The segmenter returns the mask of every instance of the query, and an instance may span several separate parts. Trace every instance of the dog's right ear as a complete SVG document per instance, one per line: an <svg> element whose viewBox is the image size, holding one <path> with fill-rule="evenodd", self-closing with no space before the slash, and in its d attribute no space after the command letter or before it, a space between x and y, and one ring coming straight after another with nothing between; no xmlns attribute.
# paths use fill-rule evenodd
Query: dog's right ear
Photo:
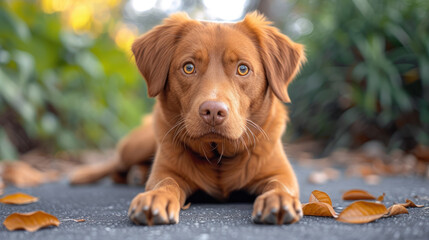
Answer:
<svg viewBox="0 0 429 240"><path fill-rule="evenodd" d="M304 47L300 44L294 42L276 28L271 26L271 22L267 21L264 16L256 12L253 12L246 15L245 19L237 24L240 26L244 26L255 39L261 54L261 58L269 85L272 90L277 97L284 102L290 102L290 99L287 90L289 84L297 74L301 66L305 61Z"/></svg>
<svg viewBox="0 0 429 240"><path fill-rule="evenodd" d="M196 21L190 19L186 13L177 13L164 20L163 24L156 27L151 30L137 39L135 41L132 46L132 50L138 68L147 83L148 90L148 94L151 98L157 96L164 88L166 83L171 62L175 49L176 43L185 32L191 22L195 23Z"/></svg>

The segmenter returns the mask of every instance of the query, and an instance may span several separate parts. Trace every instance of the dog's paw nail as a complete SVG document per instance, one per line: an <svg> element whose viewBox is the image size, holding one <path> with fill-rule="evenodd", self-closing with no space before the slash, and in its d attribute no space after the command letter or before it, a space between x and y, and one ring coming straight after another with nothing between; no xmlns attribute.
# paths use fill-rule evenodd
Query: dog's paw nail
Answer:
<svg viewBox="0 0 429 240"><path fill-rule="evenodd" d="M153 219L153 223L157 225L165 224L168 222L159 215L155 215Z"/></svg>
<svg viewBox="0 0 429 240"><path fill-rule="evenodd" d="M262 211L258 211L256 214L256 218L257 216L258 218L262 216Z"/></svg>
<svg viewBox="0 0 429 240"><path fill-rule="evenodd" d="M290 212L286 212L284 216L283 223L291 223L293 221L294 217Z"/></svg>
<svg viewBox="0 0 429 240"><path fill-rule="evenodd" d="M263 220L264 223L269 224L275 224L277 222L277 218L275 213L270 213L272 214L267 215Z"/></svg>
<svg viewBox="0 0 429 240"><path fill-rule="evenodd" d="M134 214L136 209L134 206L128 213L128 216L130 216Z"/></svg>
<svg viewBox="0 0 429 240"><path fill-rule="evenodd" d="M257 216L252 216L251 219L254 223L261 223L260 216L259 217Z"/></svg>
<svg viewBox="0 0 429 240"><path fill-rule="evenodd" d="M284 211L288 211L288 209L289 211L288 206L285 205L282 207Z"/></svg>
<svg viewBox="0 0 429 240"><path fill-rule="evenodd" d="M300 217L301 219L303 217L303 213L302 209L299 209L297 212L297 213Z"/></svg>
<svg viewBox="0 0 429 240"><path fill-rule="evenodd" d="M143 207L144 212L145 211L148 211L149 210L149 206L147 205Z"/></svg>
<svg viewBox="0 0 429 240"><path fill-rule="evenodd" d="M272 215L273 214L278 212L278 209L276 208L272 208L271 211Z"/></svg>
<svg viewBox="0 0 429 240"><path fill-rule="evenodd" d="M174 213L170 213L169 218L170 221L173 221L174 219Z"/></svg>
<svg viewBox="0 0 429 240"><path fill-rule="evenodd" d="M158 215L159 214L159 210L157 209L153 209L152 212L153 215Z"/></svg>

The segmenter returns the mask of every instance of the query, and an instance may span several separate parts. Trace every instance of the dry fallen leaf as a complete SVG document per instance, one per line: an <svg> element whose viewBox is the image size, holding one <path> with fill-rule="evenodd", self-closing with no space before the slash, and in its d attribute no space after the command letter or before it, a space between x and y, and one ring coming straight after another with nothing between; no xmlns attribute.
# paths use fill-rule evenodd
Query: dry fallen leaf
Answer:
<svg viewBox="0 0 429 240"><path fill-rule="evenodd" d="M314 190L311 194L309 199L309 203L316 202L321 202L329 204L331 206L332 206L332 202L329 196L329 195L324 192L316 190Z"/></svg>
<svg viewBox="0 0 429 240"><path fill-rule="evenodd" d="M22 229L32 232L37 231L38 229L50 226L59 226L60 222L56 217L52 215L42 211L35 211L37 212L23 213L13 213L6 218L3 223L8 230L10 231Z"/></svg>
<svg viewBox="0 0 429 240"><path fill-rule="evenodd" d="M376 201L379 202L380 202L384 201L385 193L383 193L383 194L378 197L377 197Z"/></svg>
<svg viewBox="0 0 429 240"><path fill-rule="evenodd" d="M189 202L189 203L185 205L180 209L185 210L186 210L190 208L191 204L191 202Z"/></svg>
<svg viewBox="0 0 429 240"><path fill-rule="evenodd" d="M354 190L350 190L344 193L342 197L343 200L375 200L376 198L374 196L367 192L363 190L357 189L352 189Z"/></svg>
<svg viewBox="0 0 429 240"><path fill-rule="evenodd" d="M40 171L32 167L27 163L16 161L18 162L13 162L9 163L4 166L3 178L5 182L13 184L19 187L33 187L39 185L44 182L45 178L44 174Z"/></svg>
<svg viewBox="0 0 429 240"><path fill-rule="evenodd" d="M396 205L393 205L387 209L387 213L383 216L385 217L388 217L401 214L408 214L408 210L403 206L399 204L394 204Z"/></svg>
<svg viewBox="0 0 429 240"><path fill-rule="evenodd" d="M415 207L420 208L425 206L423 205L417 205L412 201L408 199L406 199L406 203L403 203L399 204L407 208L410 207Z"/></svg>
<svg viewBox="0 0 429 240"><path fill-rule="evenodd" d="M323 202L311 202L309 203L303 204L302 208L303 212L304 215L309 216L317 216L332 217L336 218L339 216L338 215L334 210L331 205L328 204Z"/></svg>
<svg viewBox="0 0 429 240"><path fill-rule="evenodd" d="M19 193L10 194L0 198L0 203L9 204L13 204L20 205L32 203L38 201L38 198L27 194L18 192Z"/></svg>
<svg viewBox="0 0 429 240"><path fill-rule="evenodd" d="M362 201L358 201L351 204L345 209L341 212L337 219L337 220L341 222L357 224L366 223L377 220L385 215L387 211L386 207L382 204L370 202Z"/></svg>

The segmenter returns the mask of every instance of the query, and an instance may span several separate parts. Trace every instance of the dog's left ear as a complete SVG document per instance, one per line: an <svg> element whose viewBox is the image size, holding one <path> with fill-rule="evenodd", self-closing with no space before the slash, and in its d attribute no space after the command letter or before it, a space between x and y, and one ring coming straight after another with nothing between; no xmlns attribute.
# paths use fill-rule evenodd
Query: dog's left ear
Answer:
<svg viewBox="0 0 429 240"><path fill-rule="evenodd" d="M163 24L159 25L137 39L135 41L132 46L132 51L136 61L137 67L147 83L148 91L148 95L153 98L163 91L166 84L170 66L177 42L191 27L197 23L197 21L191 20L186 13L177 13L164 20Z"/></svg>
<svg viewBox="0 0 429 240"><path fill-rule="evenodd" d="M253 12L246 15L245 19L237 24L240 26L244 26L248 33L257 40L257 44L259 44L261 57L267 79L270 86L276 96L284 102L291 102L286 88L298 72L302 63L306 61L303 45L294 42L285 35L279 32L277 28L270 26L271 22L267 21L264 16L255 12Z"/></svg>

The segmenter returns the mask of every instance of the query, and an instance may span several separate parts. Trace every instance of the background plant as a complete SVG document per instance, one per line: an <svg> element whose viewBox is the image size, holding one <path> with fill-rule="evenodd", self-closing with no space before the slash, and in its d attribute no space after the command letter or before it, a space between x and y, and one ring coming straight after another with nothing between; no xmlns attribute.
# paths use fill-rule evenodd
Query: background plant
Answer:
<svg viewBox="0 0 429 240"><path fill-rule="evenodd" d="M358 0L350 1L332 0L330 1L298 1L297 6L304 17L308 18L313 25L311 34L302 37L298 40L306 45L309 60L298 79L292 85L290 91L292 98L291 134L296 137L306 135L319 139L324 139L327 143L327 151L337 147L358 146L370 140L377 140L386 144L390 149L399 148L409 150L417 144L429 144L429 2L416 0L398 1L390 0L374 1Z"/></svg>
<svg viewBox="0 0 429 240"><path fill-rule="evenodd" d="M68 14L63 14L42 2L20 1L0 2L0 159L14 159L18 153L23 153L35 147L44 147L51 151L85 148L96 148L110 147L133 126L138 124L142 113L147 112L151 102L141 100L145 95L145 90L138 73L129 56L117 46L129 39L114 39L114 31L124 31L119 28L108 31L109 24L114 26L119 20L111 18L100 25L97 33L95 27L82 22L82 18L87 18L87 22L91 22L87 10L102 10L101 5L82 10L82 5L77 4L68 6L69 15L75 14L78 22L72 22L73 18L63 19ZM113 4L111 12L103 12L113 15L118 7ZM116 14L120 16L120 8ZM90 0L86 4L93 4Z"/></svg>

